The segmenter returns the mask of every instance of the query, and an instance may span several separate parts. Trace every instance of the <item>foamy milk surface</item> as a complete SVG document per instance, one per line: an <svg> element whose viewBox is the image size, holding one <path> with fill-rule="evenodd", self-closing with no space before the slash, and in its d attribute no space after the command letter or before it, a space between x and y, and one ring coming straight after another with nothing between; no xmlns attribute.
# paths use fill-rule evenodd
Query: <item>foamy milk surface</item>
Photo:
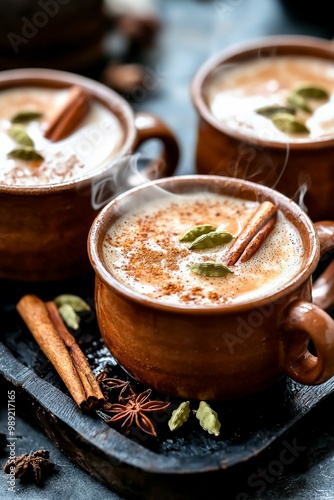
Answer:
<svg viewBox="0 0 334 500"><path fill-rule="evenodd" d="M123 130L118 118L108 109L96 101L92 100L90 112L71 135L60 141L52 142L45 138L43 134L48 121L54 116L66 100L69 90L56 90L43 88L23 87L0 91L0 183L16 185L39 185L63 182L72 179L85 175L90 171L100 167L105 162L112 159L116 154L121 145L123 138ZM43 156L44 161L37 166L29 162L21 160L8 158L7 154L18 146L14 140L9 136L8 131L11 125L10 118L20 111L26 110L43 112L43 117L39 120L34 120L28 123L26 129L28 134L34 142L34 146L37 152Z"/></svg>
<svg viewBox="0 0 334 500"><path fill-rule="evenodd" d="M324 139L334 136L334 63L319 58L296 56L274 56L222 67L206 87L206 94L209 105L214 116L233 129L254 137L281 142L305 142L315 139ZM311 84L321 87L329 92L330 96L328 100L307 99L313 113L308 113L298 110L296 116L305 123L309 130L309 134L288 134L281 131L267 118L254 111L264 106L279 105L286 105L287 96L294 88L306 84Z"/></svg>
<svg viewBox="0 0 334 500"><path fill-rule="evenodd" d="M279 212L275 228L255 255L247 262L229 266L234 273L223 277L207 277L196 274L188 268L191 263L210 261L223 262L225 253L234 241L226 245L203 250L188 250L189 243L180 243L179 238L192 225L211 224L221 230L225 230L237 236L260 204L230 197L208 193L194 195L173 196L145 205L129 214L123 216L109 230L104 241L103 252L106 265L113 276L132 290L167 303L176 304L224 304L237 303L265 296L279 290L300 270L302 264L303 248L300 236L293 225Z"/></svg>

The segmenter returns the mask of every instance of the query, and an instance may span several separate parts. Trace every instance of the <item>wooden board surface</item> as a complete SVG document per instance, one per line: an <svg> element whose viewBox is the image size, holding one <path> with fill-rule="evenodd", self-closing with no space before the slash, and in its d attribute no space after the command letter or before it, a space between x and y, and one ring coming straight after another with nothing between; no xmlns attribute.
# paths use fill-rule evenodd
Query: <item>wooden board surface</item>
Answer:
<svg viewBox="0 0 334 500"><path fill-rule="evenodd" d="M16 301L25 293L36 293L44 300L50 300L60 293L78 293L93 306L94 277L90 274L81 279L65 284L28 285L20 283L1 283L1 305L2 327L0 350L0 375L8 386L16 388L18 405L25 417L35 420L51 439L66 455L92 475L123 495L139 498L201 498L210 491L210 497L214 499L214 487L224 479L225 487L232 488L240 474L246 476L249 468L274 456L276 450L292 443L295 436L306 435L311 421L315 427L326 412L326 406L333 403L334 379L320 386L308 387L283 379L274 386L260 394L232 402L210 404L218 412L222 427L220 437L211 436L201 429L194 415L182 428L173 433L169 430L167 422L171 412L180 401L156 393L151 396L171 402L170 412L153 418L159 439L152 438L140 432L134 432L127 436L109 426L96 414L82 414L68 394L57 374L38 347L15 310ZM128 378L126 374L115 362L100 337L93 308L93 313L83 313L77 338L96 374L108 365L112 375ZM134 382L134 387L138 390L145 389ZM191 402L192 409L196 409L198 402Z"/></svg>

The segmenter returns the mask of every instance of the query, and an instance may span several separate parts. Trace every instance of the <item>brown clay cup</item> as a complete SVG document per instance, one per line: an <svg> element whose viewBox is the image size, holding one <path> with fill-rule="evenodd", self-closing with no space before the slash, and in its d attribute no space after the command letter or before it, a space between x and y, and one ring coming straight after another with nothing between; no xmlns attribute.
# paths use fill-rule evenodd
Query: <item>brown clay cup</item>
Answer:
<svg viewBox="0 0 334 500"><path fill-rule="evenodd" d="M318 57L333 62L334 46L331 41L308 36L290 35L278 35L253 40L237 44L227 48L204 63L199 69L192 82L191 88L192 100L198 114L198 133L196 151L196 172L202 174L212 174L237 177L266 185L279 191L298 202L306 191L303 207L314 222L325 218L334 219L333 193L334 189L334 135L327 138L300 143L292 142L288 145L275 141L251 138L245 134L230 128L213 115L208 104L207 89L217 70L224 71L224 66L269 57L290 55Z"/></svg>
<svg viewBox="0 0 334 500"><path fill-rule="evenodd" d="M91 269L87 253L87 238L90 226L98 212L92 205L92 187L98 175L102 175L106 171L112 175L112 167L107 163L98 170L77 179L57 184L30 187L0 184L0 278L30 282L35 281L58 281L76 277ZM80 85L118 117L124 130L124 140L117 156L121 158L134 153L141 143L152 138L160 139L164 146L163 161L158 162L160 167L157 176L168 176L173 174L177 166L179 155L178 143L173 133L163 121L153 115L146 113L134 114L131 107L120 95L97 81L78 75L61 71L45 69L21 69L1 72L0 78L0 90L15 87L34 86L61 89L75 85Z"/></svg>
<svg viewBox="0 0 334 500"><path fill-rule="evenodd" d="M315 385L326 381L334 375L334 321L326 312L312 302L312 276L322 255L334 246L334 222L319 222L314 224L298 205L280 193L270 188L246 181L221 176L189 175L154 181L130 190L111 201L98 215L91 228L88 241L90 259L96 275L95 295L97 319L105 343L120 365L135 379L162 393L188 399L227 400L249 395L269 387L285 375L302 384ZM238 304L205 306L171 305L134 292L114 278L104 263L102 246L106 233L119 217L144 201L161 197L161 189L174 193L215 192L254 201L270 200L279 207L301 235L304 249L304 261L301 269L286 285L263 298ZM311 339L317 354L312 354L308 348ZM327 294L323 286L322 293Z"/></svg>

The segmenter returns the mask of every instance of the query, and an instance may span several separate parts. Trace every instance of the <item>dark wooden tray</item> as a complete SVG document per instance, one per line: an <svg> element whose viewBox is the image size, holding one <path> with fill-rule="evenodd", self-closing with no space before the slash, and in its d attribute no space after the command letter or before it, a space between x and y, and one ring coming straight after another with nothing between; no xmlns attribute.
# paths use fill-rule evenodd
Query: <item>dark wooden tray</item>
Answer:
<svg viewBox="0 0 334 500"><path fill-rule="evenodd" d="M210 403L218 413L222 425L220 437L214 437L202 430L194 416L180 429L172 433L166 425L171 412L181 401L152 393L155 398L171 401L170 413L155 416L154 420L159 438L153 438L138 431L125 436L116 429L110 427L96 414L83 414L72 400L54 369L39 349L17 313L14 305L24 293L35 293L44 300L51 300L60 293L75 293L86 299L93 307L92 312L82 314L80 331L75 334L96 375L107 365L113 375L127 377L126 373L119 367L101 340L94 311L94 277L91 273L70 283L49 283L42 285L32 285L21 283L1 282L0 295L1 328L0 347L0 375L5 385L16 390L17 409L28 419L35 421L59 448L71 459L88 472L125 497L149 499L222 498L222 479L224 486L224 498L236 498L236 494L249 486L249 480L256 467L280 456L280 449L295 445L296 436L307 437L310 421L316 426L326 413L326 406L333 403L334 379L320 386L312 387L302 386L284 378L262 394L227 403ZM196 409L199 403L191 402L191 408ZM134 388L140 390L144 388L133 382Z"/></svg>

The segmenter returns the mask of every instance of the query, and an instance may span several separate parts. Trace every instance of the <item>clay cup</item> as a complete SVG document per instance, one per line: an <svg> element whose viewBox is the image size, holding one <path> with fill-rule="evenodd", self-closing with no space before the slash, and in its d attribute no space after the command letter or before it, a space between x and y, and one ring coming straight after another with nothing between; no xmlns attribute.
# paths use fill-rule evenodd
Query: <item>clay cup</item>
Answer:
<svg viewBox="0 0 334 500"><path fill-rule="evenodd" d="M334 320L312 301L312 277L321 256L334 246L334 222L313 222L297 204L278 192L267 187L239 179L210 175L189 175L168 178L150 182L121 194L102 209L92 224L88 240L90 260L96 275L95 297L97 318L102 336L107 346L120 365L135 379L162 393L183 398L210 400L229 400L261 391L286 375L301 384L316 385L327 381L334 373ZM213 192L259 202L268 200L276 204L300 234L304 250L302 267L292 279L279 289L262 298L233 304L209 305L168 304L133 291L116 279L107 268L103 258L102 245L108 229L132 207L161 196L161 190L178 194L202 192ZM323 286L317 301L328 292ZM309 350L310 339L317 354Z"/></svg>
<svg viewBox="0 0 334 500"><path fill-rule="evenodd" d="M86 242L89 229L100 207L92 206L92 187L99 175L114 172L107 161L102 167L79 178L57 184L34 186L21 186L0 184L0 278L30 282L35 281L57 281L73 278L91 270L87 252ZM21 69L1 72L0 78L0 89L29 86L58 89L63 89L75 85L79 85L115 114L120 121L124 132L123 142L117 154L118 159L133 154L144 141L154 138L161 140L164 146L163 161L158 162L160 167L156 176L168 176L173 174L178 162L179 150L177 141L172 131L159 118L147 113L134 113L127 101L114 91L98 82L83 76L61 71L45 69Z"/></svg>
<svg viewBox="0 0 334 500"><path fill-rule="evenodd" d="M279 56L316 57L332 63L334 54L332 41L309 36L291 35L280 35L265 37L236 44L225 49L205 62L199 69L194 77L191 87L192 102L198 113L198 130L195 157L196 173L237 177L259 183L278 190L301 205L313 221L327 218L334 219L334 206L332 200L334 188L334 134L319 138L311 138L306 142L279 142L264 133L262 138L252 137L244 131L240 131L217 119L213 114L208 102L208 89L218 70L223 72L231 66L240 63Z"/></svg>

